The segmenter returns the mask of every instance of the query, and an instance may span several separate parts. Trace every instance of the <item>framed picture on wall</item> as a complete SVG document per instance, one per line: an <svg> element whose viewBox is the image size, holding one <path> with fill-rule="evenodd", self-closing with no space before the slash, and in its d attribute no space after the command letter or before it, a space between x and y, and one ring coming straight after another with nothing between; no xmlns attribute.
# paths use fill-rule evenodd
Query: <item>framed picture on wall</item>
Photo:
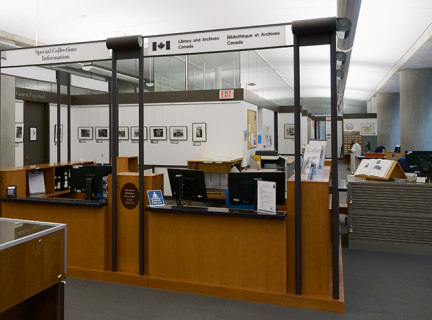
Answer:
<svg viewBox="0 0 432 320"><path fill-rule="evenodd" d="M129 140L129 128L126 126L120 126L118 130L118 136L119 140Z"/></svg>
<svg viewBox="0 0 432 320"><path fill-rule="evenodd" d="M165 126L151 126L150 129L150 140L167 140L167 127Z"/></svg>
<svg viewBox="0 0 432 320"><path fill-rule="evenodd" d="M37 141L37 128L35 127L30 127L29 130L29 141Z"/></svg>
<svg viewBox="0 0 432 320"><path fill-rule="evenodd" d="M170 140L179 140L186 141L187 139L187 126L170 126L169 128L169 132Z"/></svg>
<svg viewBox="0 0 432 320"><path fill-rule="evenodd" d="M109 127L95 127L95 136L96 140L109 140Z"/></svg>
<svg viewBox="0 0 432 320"><path fill-rule="evenodd" d="M374 134L374 123L361 123L361 134L364 135L370 135Z"/></svg>
<svg viewBox="0 0 432 320"><path fill-rule="evenodd" d="M144 140L147 140L148 138L147 132L148 130L147 126L144 126L144 133L143 131Z"/></svg>
<svg viewBox="0 0 432 320"><path fill-rule="evenodd" d="M139 140L139 127L137 126L132 126L130 127L131 135L131 140Z"/></svg>
<svg viewBox="0 0 432 320"><path fill-rule="evenodd" d="M206 132L206 123L192 123L192 138L193 142L205 142L206 140L207 135Z"/></svg>
<svg viewBox="0 0 432 320"><path fill-rule="evenodd" d="M78 139L81 140L92 140L93 138L93 127L78 127Z"/></svg>
<svg viewBox="0 0 432 320"><path fill-rule="evenodd" d="M57 124L55 124L54 129L54 142L57 142L58 141L57 136ZM61 123L60 128L60 142L64 141L63 140L63 126Z"/></svg>
<svg viewBox="0 0 432 320"><path fill-rule="evenodd" d="M24 124L22 123L16 123L15 126L15 130L16 134L15 141L16 143L20 143L23 142L24 132Z"/></svg>
<svg viewBox="0 0 432 320"><path fill-rule="evenodd" d="M284 124L284 138L287 139L294 139L295 137L295 129L294 124Z"/></svg>

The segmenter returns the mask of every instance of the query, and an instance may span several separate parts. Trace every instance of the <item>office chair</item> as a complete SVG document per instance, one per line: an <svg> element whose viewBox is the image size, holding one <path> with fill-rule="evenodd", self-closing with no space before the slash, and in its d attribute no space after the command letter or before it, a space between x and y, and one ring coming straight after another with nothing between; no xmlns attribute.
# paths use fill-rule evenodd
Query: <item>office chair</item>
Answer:
<svg viewBox="0 0 432 320"><path fill-rule="evenodd" d="M375 149L375 153L383 153L386 148L383 146L379 146Z"/></svg>

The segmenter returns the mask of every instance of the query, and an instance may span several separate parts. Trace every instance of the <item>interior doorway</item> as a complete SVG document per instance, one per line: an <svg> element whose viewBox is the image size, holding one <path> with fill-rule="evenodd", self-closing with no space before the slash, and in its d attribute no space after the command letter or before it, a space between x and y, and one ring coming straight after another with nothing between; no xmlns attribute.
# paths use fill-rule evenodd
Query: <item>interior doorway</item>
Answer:
<svg viewBox="0 0 432 320"><path fill-rule="evenodd" d="M24 165L31 165L49 163L49 111L48 104L38 102L26 101L24 104Z"/></svg>

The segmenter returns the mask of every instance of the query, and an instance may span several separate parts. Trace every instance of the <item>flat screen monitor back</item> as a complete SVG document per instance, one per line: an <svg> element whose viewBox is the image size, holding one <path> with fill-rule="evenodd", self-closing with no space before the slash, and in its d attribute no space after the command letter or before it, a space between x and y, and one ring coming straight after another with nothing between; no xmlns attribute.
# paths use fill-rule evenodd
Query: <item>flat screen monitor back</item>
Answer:
<svg viewBox="0 0 432 320"><path fill-rule="evenodd" d="M91 176L93 180L91 193L97 194L101 192L101 188L103 177L107 176L112 173L112 165L84 165L82 166L73 166L71 169L71 190L74 192L86 192L86 177Z"/></svg>
<svg viewBox="0 0 432 320"><path fill-rule="evenodd" d="M197 201L208 202L206 189L204 174L202 170L185 169L170 169L169 167L168 172L172 194L173 197L178 198L178 185L176 177L177 175L181 175L183 178L183 191L182 200L195 200Z"/></svg>
<svg viewBox="0 0 432 320"><path fill-rule="evenodd" d="M285 172L277 171L273 172L235 172L229 173L228 179L229 191L229 205L255 205L255 198L256 194L254 184L255 179L259 179L263 181L271 181L276 182L276 205L285 205L285 194L287 183L285 179Z"/></svg>

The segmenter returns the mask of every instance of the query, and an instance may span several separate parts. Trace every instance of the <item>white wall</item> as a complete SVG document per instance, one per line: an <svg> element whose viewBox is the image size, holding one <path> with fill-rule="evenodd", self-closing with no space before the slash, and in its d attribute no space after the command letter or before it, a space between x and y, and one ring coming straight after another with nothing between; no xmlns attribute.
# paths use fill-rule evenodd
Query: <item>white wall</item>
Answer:
<svg viewBox="0 0 432 320"><path fill-rule="evenodd" d="M370 134L362 134L365 135L377 135L377 119L375 118L367 118L363 119L343 119L343 131L357 131L361 134L361 124L364 123L373 123L374 125L374 132ZM353 129L351 130L347 130L346 127L346 126L349 122L350 123L353 125Z"/></svg>
<svg viewBox="0 0 432 320"><path fill-rule="evenodd" d="M200 103L188 104L159 104L145 105L144 112L144 122L146 127L155 126L166 126L169 133L169 126L188 126L188 141L180 141L176 144L171 144L169 139L161 141L153 145L149 139L144 142L144 164L167 165L178 165L187 166L187 160L199 158L224 157L237 158L243 158L243 166L246 166L250 154L254 154L256 148L247 150L247 141L244 141L244 131L247 127L247 110L249 109L257 111L257 106L242 101L241 102ZM84 143L80 143L78 139L78 127L91 127L102 126L108 126L109 116L107 106L73 106L71 112L72 160L83 159L109 163L109 140L104 140L100 143L96 143L94 131L92 140L88 140ZM138 126L138 105L120 105L119 110L119 126ZM202 122L206 123L207 135L207 141L198 146L193 146L192 135L192 123ZM119 156L138 156L138 143L133 143L129 134L129 140L119 141ZM207 187L226 185L226 175L206 175ZM170 195L170 187L165 168L156 168L155 173L164 173L164 191L166 195Z"/></svg>
<svg viewBox="0 0 432 320"><path fill-rule="evenodd" d="M279 150L278 150L280 154L289 154L293 155L295 147L295 139L284 139L284 124L294 124L294 113L279 113L278 118L278 136ZM311 121L307 116L301 116L301 138L300 136L301 144L303 145L307 144L312 137L310 133Z"/></svg>

